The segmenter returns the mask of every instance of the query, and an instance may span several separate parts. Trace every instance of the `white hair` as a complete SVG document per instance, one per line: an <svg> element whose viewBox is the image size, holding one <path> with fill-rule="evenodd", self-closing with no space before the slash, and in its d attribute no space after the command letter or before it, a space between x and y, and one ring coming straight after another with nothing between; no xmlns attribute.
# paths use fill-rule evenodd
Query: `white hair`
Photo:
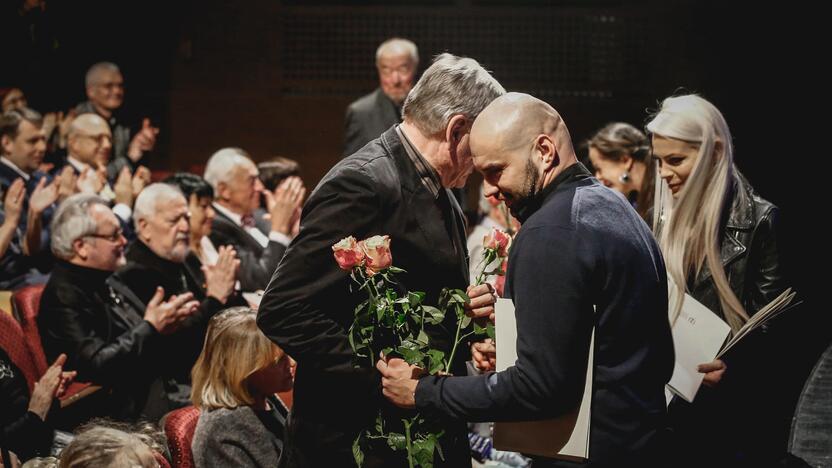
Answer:
<svg viewBox="0 0 832 468"><path fill-rule="evenodd" d="M88 70L85 76L85 84L87 88L98 83L101 72L111 72L120 73L120 69L116 64L109 62L100 62L91 66Z"/></svg>
<svg viewBox="0 0 832 468"><path fill-rule="evenodd" d="M216 193L218 193L218 186L221 182L226 183L230 181L233 176L234 170L237 166L246 165L255 166L248 153L241 149L229 147L230 148L224 148L214 153L207 162L203 178L210 184Z"/></svg>
<svg viewBox="0 0 832 468"><path fill-rule="evenodd" d="M71 121L67 135L69 137L75 137L80 132L85 134L85 128L91 125L101 124L109 129L109 123L96 113L86 113L78 116Z"/></svg>
<svg viewBox="0 0 832 468"><path fill-rule="evenodd" d="M402 107L402 114L406 120L410 120L423 132L428 135L442 134L453 115L463 115L473 121L485 107L498 97L505 94L505 90L495 78L474 59L444 53L436 57L433 64L428 68L408 95Z"/></svg>
<svg viewBox="0 0 832 468"><path fill-rule="evenodd" d="M149 185L143 189L136 199L133 210L133 217L137 230L139 225L139 220L143 219L147 220L153 217L157 213L159 204L179 198L186 199L180 189L176 186L161 182Z"/></svg>
<svg viewBox="0 0 832 468"><path fill-rule="evenodd" d="M64 260L69 260L75 256L75 251L73 245L76 240L96 233L98 225L91 215L91 208L95 205L101 205L109 209L109 204L104 198L93 194L77 194L69 197L60 204L51 222L51 234L50 247L55 256Z"/></svg>
<svg viewBox="0 0 832 468"><path fill-rule="evenodd" d="M408 54L415 65L419 64L419 58L418 49L415 43L407 39L395 37L385 41L377 48L375 57L377 64L382 57L383 56L391 56L395 55Z"/></svg>
<svg viewBox="0 0 832 468"><path fill-rule="evenodd" d="M731 289L719 253L719 233L723 207L734 177L732 139L727 123L718 109L711 103L696 94L665 98L659 111L647 125L648 131L655 135L697 144L698 155L690 174L676 199L669 196L666 183L657 176L654 204L654 231L662 249L668 273L675 284L679 299L676 304L671 304L672 322L678 317L689 275L698 275L705 264L711 272L726 320L735 333L748 319L748 315L735 293Z"/></svg>

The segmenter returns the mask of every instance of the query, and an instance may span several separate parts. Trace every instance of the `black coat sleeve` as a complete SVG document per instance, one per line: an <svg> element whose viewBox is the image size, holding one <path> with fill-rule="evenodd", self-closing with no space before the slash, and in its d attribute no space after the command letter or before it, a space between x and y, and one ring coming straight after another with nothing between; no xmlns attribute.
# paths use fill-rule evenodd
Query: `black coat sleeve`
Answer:
<svg viewBox="0 0 832 468"><path fill-rule="evenodd" d="M59 302L49 300L42 304L39 326L44 342L50 344L50 357L62 352L67 354L68 360L66 368L79 371L78 380L87 380L101 384L110 384L116 381L125 373L131 373L138 365L147 366L154 356L150 350L160 336L150 323L144 320L110 339L99 334L95 322L102 319L102 312L97 310L95 302L89 297L77 298Z"/></svg>
<svg viewBox="0 0 832 468"><path fill-rule="evenodd" d="M564 414L578 407L583 391L593 320L593 309L588 295L592 266L581 258L582 244L575 231L553 227L520 230L511 253L508 270L510 292L515 304L517 328L517 362L502 372L463 377L427 377L419 382L415 396L417 409L437 412L467 421L508 421L546 419Z"/></svg>
<svg viewBox="0 0 832 468"><path fill-rule="evenodd" d="M375 218L380 215L380 200L376 193L374 181L370 174L359 168L343 169L339 175L326 179L313 193L304 208L300 232L293 242L279 266L261 302L258 315L258 324L265 334L307 369L316 368L322 370L351 369L352 352L345 333L352 320L354 301L349 291L349 273L339 269L334 259L331 246L346 237L351 236L361 239L375 226Z"/></svg>

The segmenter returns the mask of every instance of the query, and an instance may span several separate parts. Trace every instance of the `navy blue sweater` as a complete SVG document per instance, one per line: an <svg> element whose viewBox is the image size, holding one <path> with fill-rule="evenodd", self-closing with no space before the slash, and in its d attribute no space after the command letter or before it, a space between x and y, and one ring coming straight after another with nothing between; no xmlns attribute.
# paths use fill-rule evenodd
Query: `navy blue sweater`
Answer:
<svg viewBox="0 0 832 468"><path fill-rule="evenodd" d="M595 326L594 380L589 452L591 462L614 462L638 458L665 424L664 386L673 372L674 352L668 320L666 271L660 251L647 225L621 195L599 184L580 163L570 166L537 195L509 253L506 295L514 299L518 332L516 364L502 372L466 377L431 377L420 380L415 396L417 408L469 421L512 421L544 419L560 416L576 408L582 398L591 332Z"/></svg>

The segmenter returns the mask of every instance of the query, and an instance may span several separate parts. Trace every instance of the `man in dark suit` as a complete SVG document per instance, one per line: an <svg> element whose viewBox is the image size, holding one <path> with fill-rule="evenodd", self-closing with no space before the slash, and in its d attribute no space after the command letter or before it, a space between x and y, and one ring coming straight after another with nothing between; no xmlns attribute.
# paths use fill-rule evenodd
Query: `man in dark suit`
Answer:
<svg viewBox="0 0 832 468"><path fill-rule="evenodd" d="M183 383L190 382L190 371L201 351L209 319L225 308L233 293L239 263L232 248L221 247L216 265L200 266L188 261L189 245L190 231L188 205L182 193L174 186L163 183L155 183L145 188L136 200L134 217L136 222L137 240L128 247L126 254L127 264L115 274L115 278L127 286L143 304L148 304L160 286L169 294L192 293L194 298L200 302L199 313L182 325L186 329L179 333L174 354L169 357L180 363L176 378Z"/></svg>
<svg viewBox="0 0 832 468"><path fill-rule="evenodd" d="M493 102L480 114L470 134L475 165L489 184L486 195L499 195L522 224L509 255L506 291L516 306L517 332L517 362L503 372L473 376L412 378L412 369L400 359L376 363L383 376L384 394L397 406L469 421L517 421L555 418L577 409L583 394L589 352L594 352L594 362L588 466L655 466L662 462L659 452L666 415L664 388L672 373L674 362L673 345L667 315L667 278L661 254L650 230L624 197L604 187L577 161L566 125L551 106L528 95L511 93ZM539 459L533 466L577 466L569 462ZM488 359L477 359L483 368L489 369ZM594 327L595 349L589 350Z"/></svg>
<svg viewBox="0 0 832 468"><path fill-rule="evenodd" d="M203 178L213 187L215 196L213 206L216 212L209 238L215 247L230 246L234 248L240 261L239 279L242 291L247 292L265 289L292 238L295 225L300 215L300 207L306 192L299 177L288 177L273 193L265 190L258 177L259 172L247 153L238 148L226 148L216 152L209 160ZM260 206L260 194L266 195L271 230L266 235L258 228L254 212Z"/></svg>
<svg viewBox="0 0 832 468"><path fill-rule="evenodd" d="M22 179L25 185L25 191L22 209L18 219L18 226L5 254L0 262L0 289L13 289L32 284L41 284L46 282L48 272L52 265L52 258L48 251L49 234L48 227L54 204L58 197L58 181L54 180L50 182L47 175L37 170L46 153L46 139L42 127L42 117L36 112L27 108L19 110L11 110L0 115L0 192L4 193L15 180ZM0 210L0 224L4 218L4 214Z"/></svg>
<svg viewBox="0 0 832 468"><path fill-rule="evenodd" d="M376 51L376 66L378 73L380 86L375 91L360 98L348 106L345 118L345 134L344 157L351 155L369 142L377 138L392 126L401 122L401 106L414 84L419 61L418 49L414 43L406 39L392 38L381 44Z"/></svg>
<svg viewBox="0 0 832 468"><path fill-rule="evenodd" d="M381 402L378 376L369 365L356 369L346 333L353 321L355 307L362 299L362 294L350 291L350 276L338 268L330 247L344 237L366 238L373 235L390 235L394 265L408 271L398 277L406 290L426 292L426 303L435 304L443 287L465 289L469 283L464 221L460 209L448 188L463 186L472 168L467 136L474 118L490 102L505 91L475 60L442 54L426 72L408 96L403 108L404 122L386 132L359 151L341 161L325 176L304 206L300 230L271 281L259 308L258 324L265 334L298 361L294 400L281 467L353 466L352 444L358 435L373 424ZM447 426L441 444L446 461L437 461L437 466L470 466L466 428L461 422ZM449 353L453 343L457 317L449 313L443 324L429 331L435 346ZM365 466L406 466L402 453L392 454L385 443L366 454ZM487 285L469 291L472 298L469 308L473 313L490 314L493 297ZM450 371L464 374L465 357L459 354Z"/></svg>
<svg viewBox="0 0 832 468"><path fill-rule="evenodd" d="M185 324L200 312L192 293L181 294L163 302L164 290L158 289L146 306L122 283L111 276L112 272L125 264L124 251L126 240L123 236L117 219L105 200L95 195L78 194L70 197L61 204L55 215L51 247L58 260L41 298L38 326L46 354L50 360L64 352L67 356L66 368L78 371L78 379L106 386L108 392L105 407L100 408L100 414L119 420L134 420L142 417L155 420L184 403L169 397L179 390L171 378L170 357Z"/></svg>

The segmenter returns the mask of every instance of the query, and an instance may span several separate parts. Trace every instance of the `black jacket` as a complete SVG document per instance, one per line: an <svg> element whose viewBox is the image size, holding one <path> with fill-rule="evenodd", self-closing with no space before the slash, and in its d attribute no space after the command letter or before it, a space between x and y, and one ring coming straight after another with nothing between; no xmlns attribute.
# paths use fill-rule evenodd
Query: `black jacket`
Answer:
<svg viewBox="0 0 832 468"><path fill-rule="evenodd" d="M0 446L15 453L21 461L25 461L36 456L48 456L54 434L52 427L37 415L28 410L30 400L28 386L22 372L14 364L4 350L0 347ZM57 399L54 399L50 413L58 407Z"/></svg>
<svg viewBox="0 0 832 468"><path fill-rule="evenodd" d="M175 377L182 382L189 382L190 370L201 352L208 323L211 317L225 308L225 304L213 297L206 296L204 285L204 275L200 269L196 257L189 255L184 263L177 263L161 258L142 242L138 240L131 244L126 253L127 264L113 275L115 280L127 286L145 307L160 285L164 290L164 298L189 292L194 293L194 300L201 301L198 312L183 323L182 327L175 333L176 340L170 344L174 346L168 359L176 365Z"/></svg>
<svg viewBox="0 0 832 468"><path fill-rule="evenodd" d="M112 391L106 408L101 408L101 414L120 420L132 420L142 416L156 419L173 408L167 397L169 369L166 349L171 338L160 335L149 322L143 320L144 306L127 287L112 278L110 272L82 267L59 260L43 293L38 320L39 329L48 361L52 361L61 353L68 354L65 370L78 370L77 381L88 381L105 386Z"/></svg>
<svg viewBox="0 0 832 468"><path fill-rule="evenodd" d="M233 246L240 261L238 277L242 291L248 292L265 289L270 279L286 250L284 245L270 239L264 249L259 242L233 221L218 210L211 227L210 241L218 248L227 245Z"/></svg>
<svg viewBox="0 0 832 468"><path fill-rule="evenodd" d="M518 362L502 372L468 377L431 377L420 380L415 394L417 410L438 412L468 421L514 421L544 419L561 416L577 408L583 393L591 332L595 328L594 373L590 428L589 465L620 466L646 466L653 458L666 423L664 387L673 372L674 350L667 315L667 279L662 255L646 224L623 197L599 184L580 163L568 168L546 187L527 211L532 213L524 222L509 253L506 289L516 308Z"/></svg>
<svg viewBox="0 0 832 468"><path fill-rule="evenodd" d="M678 439L693 442L685 445L689 452L685 457L691 467L718 459L727 466L733 466L743 459L753 467L774 461L785 452L785 435L781 434L789 425L779 420L790 416L793 409L784 399L776 396L779 389L777 379L772 379L772 364L783 358L783 349L778 345L791 346L793 337L784 337L772 331L781 323L779 319L747 336L722 358L729 368L716 388L701 387L693 403L689 404L676 397L669 407L671 425ZM736 170L729 198L725 204L720 234L720 257L731 288L750 316L784 291L789 286L781 268L777 237L778 208L757 195L746 179ZM697 278L688 285L690 294L719 316L724 318L716 287L708 269L705 265ZM709 446L707 454L692 447Z"/></svg>
<svg viewBox="0 0 832 468"><path fill-rule="evenodd" d="M401 122L401 111L400 106L396 106L384 93L380 87L348 105L345 117L345 140L343 156L348 156L356 152L369 142L376 139L393 125Z"/></svg>
<svg viewBox="0 0 832 468"><path fill-rule="evenodd" d="M378 373L372 368L355 368L346 332L352 323L355 306L364 299L361 293L351 293L349 274L339 269L333 257L331 246L345 237L352 236L359 240L375 235L390 235L393 264L408 271L399 277L406 290L426 292L425 304L436 304L438 295L443 287L464 289L468 283L467 255L461 211L447 189L437 198L425 187L394 129L390 129L359 152L339 162L323 179L311 195L303 210L300 234L292 243L268 287L259 308L258 323L265 334L298 361L294 404L289 422L287 443L280 465L289 467L353 466L351 446L358 433L373 424L381 401ZM460 466L463 461L470 464L464 425L448 425L447 439L441 444L448 464L437 466ZM441 327L429 331L440 348L449 353L456 327L456 318L450 313ZM402 461L383 460L384 453L377 453L381 460L367 461L367 465L397 466ZM452 371L464 374L465 352L459 354Z"/></svg>

